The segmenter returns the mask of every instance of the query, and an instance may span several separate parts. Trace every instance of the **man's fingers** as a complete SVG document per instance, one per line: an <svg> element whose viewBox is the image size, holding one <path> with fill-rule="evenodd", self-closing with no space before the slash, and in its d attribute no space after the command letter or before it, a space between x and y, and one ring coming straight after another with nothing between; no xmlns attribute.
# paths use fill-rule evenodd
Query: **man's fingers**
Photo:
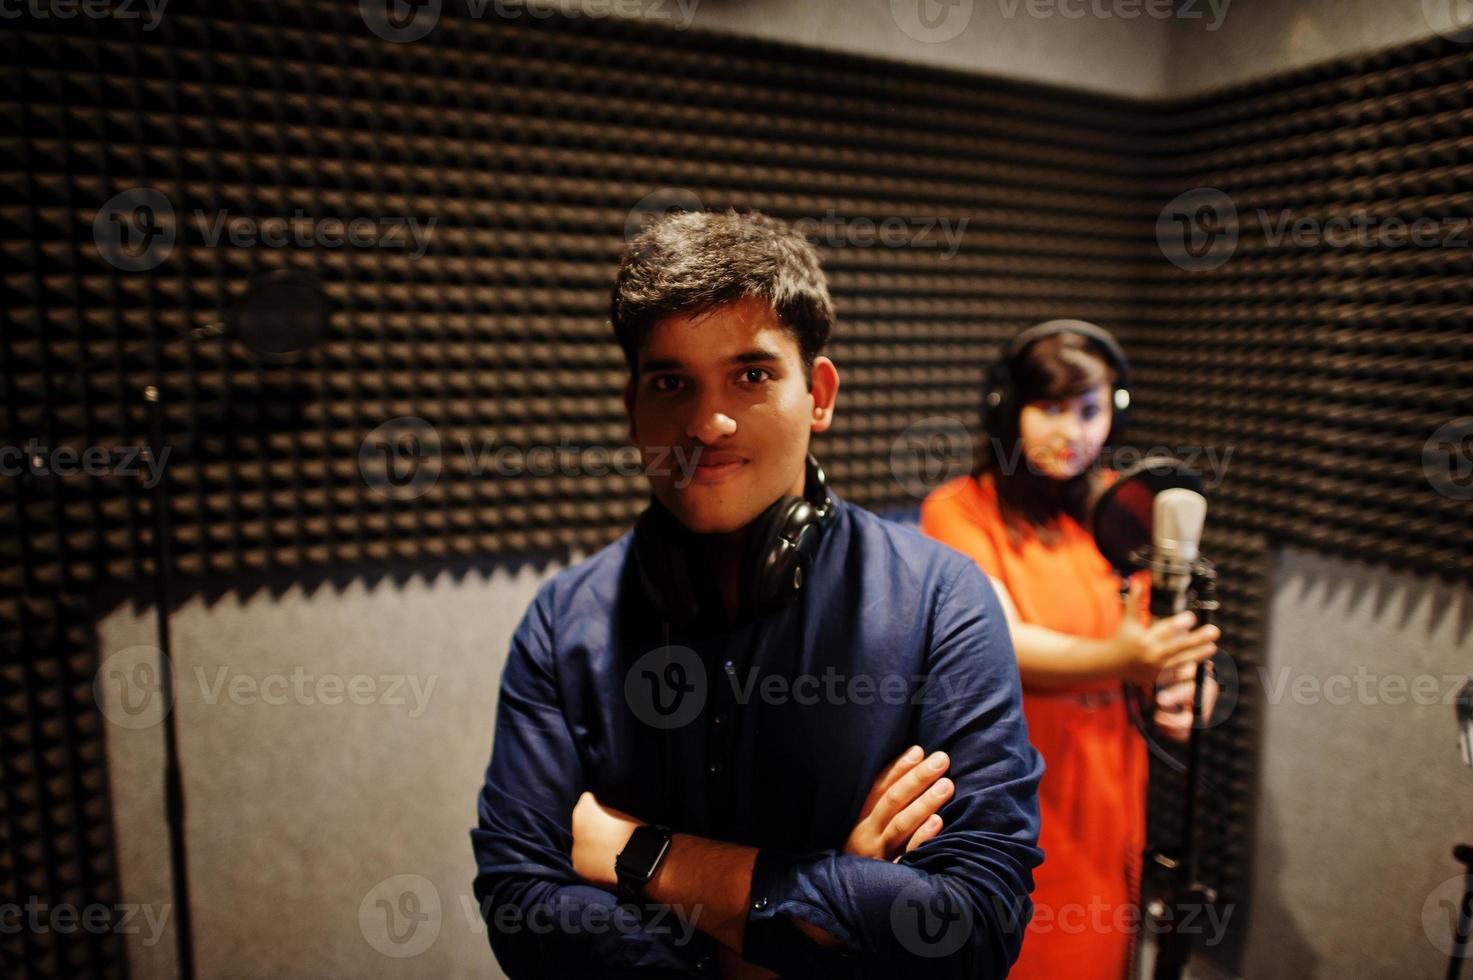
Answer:
<svg viewBox="0 0 1473 980"><path fill-rule="evenodd" d="M887 853L898 848L918 831L954 795L954 784L950 779L941 778L933 785L891 819L883 833L884 845Z"/></svg>
<svg viewBox="0 0 1473 980"><path fill-rule="evenodd" d="M878 826L887 828L894 818L919 797L944 773L949 765L949 757L943 752L935 752L895 781L879 799L870 815Z"/></svg>
<svg viewBox="0 0 1473 980"><path fill-rule="evenodd" d="M911 837L905 848L906 852L912 850L924 842L937 836L941 831L944 821L938 814L933 814L924 821ZM899 860L900 854L894 859Z"/></svg>
<svg viewBox="0 0 1473 980"><path fill-rule="evenodd" d="M868 817L885 792L903 775L924 759L924 751L918 744L906 750L886 767L875 780L862 808L860 818L862 820Z"/></svg>

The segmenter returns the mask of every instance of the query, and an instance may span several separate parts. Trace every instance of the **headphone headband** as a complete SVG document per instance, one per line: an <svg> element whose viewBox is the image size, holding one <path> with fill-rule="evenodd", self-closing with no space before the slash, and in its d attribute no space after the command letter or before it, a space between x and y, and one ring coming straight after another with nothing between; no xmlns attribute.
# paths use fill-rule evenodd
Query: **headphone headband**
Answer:
<svg viewBox="0 0 1473 980"><path fill-rule="evenodd" d="M995 419L1009 417L1016 407L1011 404L1015 396L1015 371L1018 361L1029 346L1047 337L1067 333L1082 336L1096 345L1117 374L1112 388L1113 422L1105 443L1114 445L1123 431L1131 399L1131 386L1129 362L1122 347L1107 330L1090 322L1074 319L1055 319L1030 326L1018 332L1008 341L997 359L988 370L985 381L982 428L996 436L992 423Z"/></svg>

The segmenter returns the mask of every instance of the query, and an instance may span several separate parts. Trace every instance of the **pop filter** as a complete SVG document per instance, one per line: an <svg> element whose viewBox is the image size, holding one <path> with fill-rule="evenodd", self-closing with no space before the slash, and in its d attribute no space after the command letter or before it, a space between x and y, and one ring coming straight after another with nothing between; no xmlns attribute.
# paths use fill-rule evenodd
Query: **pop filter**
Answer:
<svg viewBox="0 0 1473 980"><path fill-rule="evenodd" d="M1096 544L1102 554L1123 577L1147 566L1141 557L1153 543L1155 498L1163 491L1176 488L1202 493L1201 475L1183 462L1169 455L1148 456L1122 472L1118 480L1104 491L1094 509L1092 523Z"/></svg>

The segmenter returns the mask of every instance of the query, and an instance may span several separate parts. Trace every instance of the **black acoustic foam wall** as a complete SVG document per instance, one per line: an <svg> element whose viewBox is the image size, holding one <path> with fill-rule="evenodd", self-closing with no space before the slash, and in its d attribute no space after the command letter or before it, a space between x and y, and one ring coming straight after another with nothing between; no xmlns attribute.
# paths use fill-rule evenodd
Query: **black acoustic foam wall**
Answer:
<svg viewBox="0 0 1473 980"><path fill-rule="evenodd" d="M837 424L817 445L839 493L873 509L916 505L891 468L896 439L922 419L975 419L981 373L1002 339L1027 323L1065 314L1098 321L1121 334L1138 370L1135 445L1232 449L1205 547L1222 569L1225 641L1246 676L1260 661L1266 551L1282 540L1467 580L1467 507L1426 482L1419 454L1432 429L1473 411L1469 398L1468 250L1276 249L1245 218L1235 254L1216 269L1184 268L1166 257L1154 229L1168 200L1195 187L1217 187L1247 216L1258 206L1324 213L1360 203L1410 217L1470 210L1467 50L1444 40L1326 66L1185 103L1143 104L736 39L603 21L474 18L447 3L438 29L413 44L381 40L348 2L275 7L237 2L194 13L169 9L152 31L125 20L18 20L2 36L3 389L7 446L138 446L147 441L140 389L161 387L170 431L175 569L181 593L268 576L373 575L389 565L470 562L601 546L626 529L646 497L638 476L486 476L461 446L622 446L622 361L606 327L606 291L639 201L761 208L786 219L904 218L915 241L894 247L820 241L841 318L830 352L845 375ZM0 505L0 891L52 903L119 902L109 816L93 624L119 583L143 590L152 571L151 491L137 476L20 474L5 477ZM235 344L163 341L226 315L252 273L304 267L321 275L337 308L327 342L299 367L260 366ZM1245 683L1237 712L1212 734L1209 756L1223 801L1210 828L1205 872L1230 903L1246 896L1256 691ZM436 221L422 257L402 248L210 245L205 232L218 216L292 217L394 217ZM155 268L127 272L100 251L93 223L118 193L157 190L172 208L176 242ZM118 935L21 932L0 940L22 976L116 975L125 971ZM421 461L428 479L403 493L360 457L369 435L403 416L425 420L441 448ZM1160 774L1152 833L1173 829L1168 774ZM965 226L954 255L941 234Z"/></svg>

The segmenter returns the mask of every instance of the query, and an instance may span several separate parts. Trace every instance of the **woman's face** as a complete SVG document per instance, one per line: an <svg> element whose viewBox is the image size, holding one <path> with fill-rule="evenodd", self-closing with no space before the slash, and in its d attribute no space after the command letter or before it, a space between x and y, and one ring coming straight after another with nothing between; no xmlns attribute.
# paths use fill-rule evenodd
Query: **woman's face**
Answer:
<svg viewBox="0 0 1473 980"><path fill-rule="evenodd" d="M1102 383L1095 388L1077 397L1061 400L1041 400L1026 403L1020 413L1019 423L1024 455L1035 471L1061 481L1077 476L1093 463L1099 453L1113 423L1109 384Z"/></svg>

